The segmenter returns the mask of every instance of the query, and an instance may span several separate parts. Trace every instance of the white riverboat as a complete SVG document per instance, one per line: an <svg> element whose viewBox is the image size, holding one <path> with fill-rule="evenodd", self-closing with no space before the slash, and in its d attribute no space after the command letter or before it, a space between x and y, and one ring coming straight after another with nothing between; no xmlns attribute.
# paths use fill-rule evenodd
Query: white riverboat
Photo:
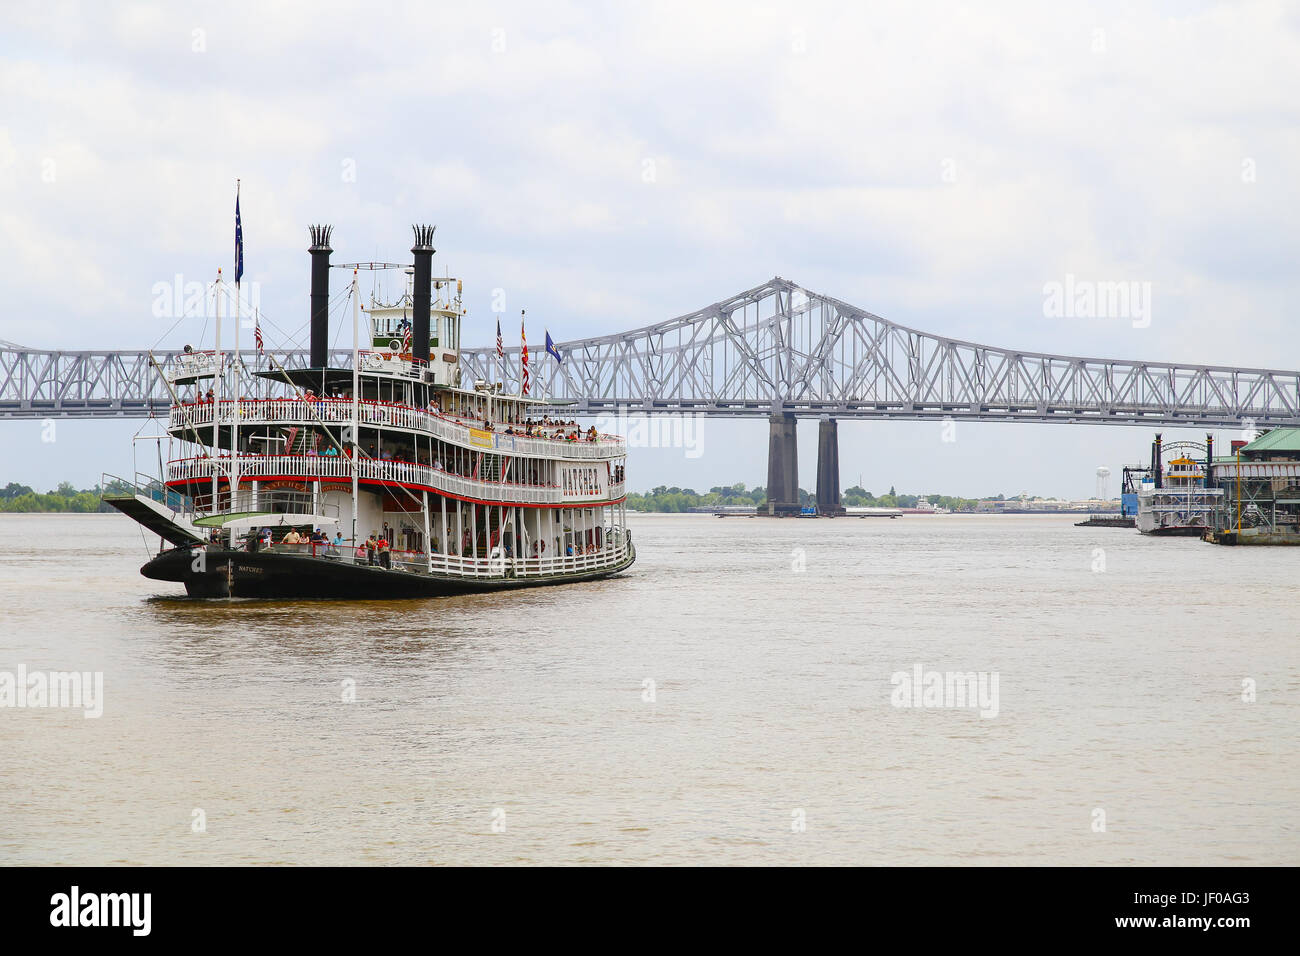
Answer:
<svg viewBox="0 0 1300 956"><path fill-rule="evenodd" d="M1207 473L1207 462L1212 454L1212 446L1191 442L1180 442L1164 445L1158 434L1153 449L1152 478L1141 483L1137 491L1136 528L1143 534L1161 536L1200 536L1216 526L1217 516L1223 506L1224 490L1213 486ZM1170 451L1176 456L1164 466L1162 455Z"/></svg>
<svg viewBox="0 0 1300 956"><path fill-rule="evenodd" d="M417 226L412 285L395 301L360 304L356 269L351 286L354 338L352 368L328 366L329 228L312 227L311 357L306 368L286 369L268 353L266 367L255 371L222 349L180 353L164 371L173 399L167 429L176 450L157 483L108 500L170 544L141 569L146 577L183 583L192 596L305 597L401 597L430 596L578 581L612 575L631 567L636 555L626 524L625 485L626 445L622 438L577 425L560 406L528 395L522 386L510 395L501 382L462 382L458 353L464 315L460 280L432 278L432 228Z"/></svg>

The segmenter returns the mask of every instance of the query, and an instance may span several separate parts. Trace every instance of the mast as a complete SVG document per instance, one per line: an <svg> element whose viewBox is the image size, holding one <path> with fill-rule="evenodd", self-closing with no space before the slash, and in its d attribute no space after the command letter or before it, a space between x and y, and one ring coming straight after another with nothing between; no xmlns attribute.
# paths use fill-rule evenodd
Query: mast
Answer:
<svg viewBox="0 0 1300 956"><path fill-rule="evenodd" d="M358 439L359 417L359 301L358 271L355 267L352 286L353 306L353 379L351 419L352 447L352 511L352 530L351 541L354 552L357 545L357 532L359 445Z"/></svg>
<svg viewBox="0 0 1300 956"><path fill-rule="evenodd" d="M212 491L211 512L215 514L218 498L218 464L220 453L219 431L220 419L219 409L222 398L222 379L224 375L224 354L221 350L221 327L222 311L221 304L222 274L220 266L214 290L216 312L215 323L215 339L216 367L214 371L213 424L212 469Z"/></svg>
<svg viewBox="0 0 1300 956"><path fill-rule="evenodd" d="M234 360L232 364L232 389L235 405L231 436L232 440L231 466L229 483L232 511L234 507L236 490L239 478L238 453L239 408L238 403L241 393L242 360L239 343L241 282L242 276L242 236L239 213L239 181L237 178L235 272L236 296L234 303Z"/></svg>

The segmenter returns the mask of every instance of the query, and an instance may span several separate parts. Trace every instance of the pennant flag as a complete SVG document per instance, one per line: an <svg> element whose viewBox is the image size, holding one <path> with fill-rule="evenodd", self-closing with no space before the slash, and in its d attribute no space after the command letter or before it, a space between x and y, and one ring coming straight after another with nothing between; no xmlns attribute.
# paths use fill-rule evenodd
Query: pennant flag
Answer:
<svg viewBox="0 0 1300 956"><path fill-rule="evenodd" d="M235 281L238 288L241 281L243 272L243 241L239 199L239 186L237 180L237 195L235 215Z"/></svg>
<svg viewBox="0 0 1300 956"><path fill-rule="evenodd" d="M260 326L260 312L255 313L255 347L259 353L264 352L264 342Z"/></svg>
<svg viewBox="0 0 1300 956"><path fill-rule="evenodd" d="M546 331L545 338L545 351L555 357L557 364L562 363L562 356L554 344L548 330Z"/></svg>
<svg viewBox="0 0 1300 956"><path fill-rule="evenodd" d="M521 395L529 395L530 379L528 365L528 350L526 342L526 337L523 320L523 312L521 312Z"/></svg>

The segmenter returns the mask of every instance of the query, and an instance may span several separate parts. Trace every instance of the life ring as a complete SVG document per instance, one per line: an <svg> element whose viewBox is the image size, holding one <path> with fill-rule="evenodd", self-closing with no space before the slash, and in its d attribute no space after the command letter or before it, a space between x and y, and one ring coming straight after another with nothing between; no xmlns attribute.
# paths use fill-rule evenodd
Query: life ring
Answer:
<svg viewBox="0 0 1300 956"><path fill-rule="evenodd" d="M381 359L378 355L372 354L367 357L366 364L368 368L378 368L382 363Z"/></svg>

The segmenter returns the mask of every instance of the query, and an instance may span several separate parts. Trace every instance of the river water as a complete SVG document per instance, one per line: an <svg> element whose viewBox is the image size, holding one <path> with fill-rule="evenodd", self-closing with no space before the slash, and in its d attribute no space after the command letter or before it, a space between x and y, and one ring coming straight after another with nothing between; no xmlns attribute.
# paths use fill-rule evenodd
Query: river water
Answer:
<svg viewBox="0 0 1300 956"><path fill-rule="evenodd" d="M639 561L629 574L602 582L469 598L381 602L188 601L180 588L138 576L147 550L137 527L123 516L0 515L0 670L103 672L103 716L68 708L0 708L0 863L83 864L620 864L1294 864L1300 861L1300 609L1295 598L1300 549L1222 549L1193 540L1150 540L1130 530L1074 528L1070 517L952 516L824 521L633 515ZM896 673L982 673L997 707L901 706Z"/></svg>

